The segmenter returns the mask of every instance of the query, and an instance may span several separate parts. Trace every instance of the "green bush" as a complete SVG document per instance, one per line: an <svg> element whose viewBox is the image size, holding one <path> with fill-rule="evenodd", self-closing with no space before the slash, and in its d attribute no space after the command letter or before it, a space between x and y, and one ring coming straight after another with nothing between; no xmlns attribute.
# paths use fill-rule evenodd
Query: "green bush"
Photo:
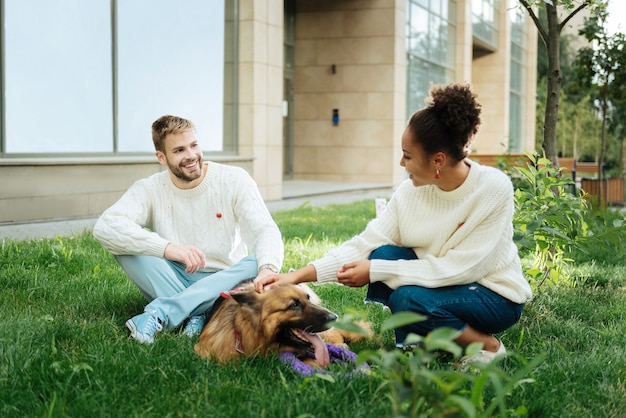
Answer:
<svg viewBox="0 0 626 418"><path fill-rule="evenodd" d="M542 355L510 374L501 367L501 363L505 358L501 356L488 365L461 366L459 360L464 353L463 349L453 341L459 336L459 331L443 327L435 330L424 337L413 334L409 335L406 342L409 348L393 349L364 350L359 353L358 361L365 361L374 365L375 373L383 379L382 389L391 401L392 417L438 417L446 416L469 417L516 416L525 415L527 411L523 404L514 408L510 405L509 396L518 386L535 381L527 377L542 360ZM403 312L392 315L382 323L381 332L386 332L405 325L425 320L424 316L408 312ZM480 344L470 344L465 351L465 355L475 354L482 348ZM354 327L336 322L336 326L354 332ZM449 356L456 363L451 367Z"/></svg>
<svg viewBox="0 0 626 418"><path fill-rule="evenodd" d="M523 182L515 191L514 237L522 257L530 255L533 259L532 265L525 271L527 275L537 286L546 281L556 284L569 282L568 264L571 260L565 256L575 248L580 248L581 239L587 236L588 228L586 218L589 211L587 202L581 194L573 194L568 191L573 181L562 176L562 169L556 169L548 159L528 155L530 165L516 168Z"/></svg>
<svg viewBox="0 0 626 418"><path fill-rule="evenodd" d="M525 273L536 287L546 282L553 285L560 284L571 286L580 283L579 276L572 273L573 265L585 262L610 262L626 259L626 245L625 212L611 209L592 210L588 202L588 196L582 191L574 192L574 184L572 180L564 176L561 168L556 169L548 159L527 155L530 163L527 167L504 167L513 180L516 187L515 194L514 239L525 262Z"/></svg>
<svg viewBox="0 0 626 418"><path fill-rule="evenodd" d="M610 209L596 210L590 211L586 217L588 229L587 235L579 239L579 245L570 249L569 256L578 263L587 262L604 262L612 263L618 260L626 260L626 212L609 208Z"/></svg>

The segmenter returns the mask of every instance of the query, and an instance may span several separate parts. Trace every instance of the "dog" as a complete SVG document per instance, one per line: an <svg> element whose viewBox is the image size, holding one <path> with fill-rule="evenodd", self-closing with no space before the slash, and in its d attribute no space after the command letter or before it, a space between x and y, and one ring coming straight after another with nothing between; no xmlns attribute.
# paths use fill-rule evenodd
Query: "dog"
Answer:
<svg viewBox="0 0 626 418"><path fill-rule="evenodd" d="M365 337L338 329L329 329L327 324L339 318L336 314L312 301L320 302L316 295L307 285L292 285L286 284L274 286L261 294L256 292L252 284L248 282L237 288L228 292L224 292L193 349L199 356L223 363L243 357L263 357L273 353L290 352L312 366L323 368L329 364L329 354L325 342L345 346L346 341L355 341Z"/></svg>

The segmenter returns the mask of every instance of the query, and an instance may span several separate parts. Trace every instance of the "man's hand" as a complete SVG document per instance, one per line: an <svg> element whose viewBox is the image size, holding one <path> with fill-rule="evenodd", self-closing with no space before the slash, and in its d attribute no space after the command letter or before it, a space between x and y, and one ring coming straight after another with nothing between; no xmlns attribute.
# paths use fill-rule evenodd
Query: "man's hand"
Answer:
<svg viewBox="0 0 626 418"><path fill-rule="evenodd" d="M338 282L346 286L353 287L361 287L370 283L370 260L362 260L360 261L353 262L343 265L337 272Z"/></svg>
<svg viewBox="0 0 626 418"><path fill-rule="evenodd" d="M197 272L200 268L204 267L206 262L204 253L194 246L182 245L177 245L170 242L166 247L164 253L164 258L181 263L186 267L185 271L190 274Z"/></svg>

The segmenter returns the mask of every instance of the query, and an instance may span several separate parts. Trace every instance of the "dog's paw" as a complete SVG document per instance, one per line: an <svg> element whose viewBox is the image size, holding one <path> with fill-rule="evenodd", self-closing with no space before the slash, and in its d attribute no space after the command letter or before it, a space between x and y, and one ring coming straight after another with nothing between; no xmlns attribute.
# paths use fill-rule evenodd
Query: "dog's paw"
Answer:
<svg viewBox="0 0 626 418"><path fill-rule="evenodd" d="M360 333L352 332L337 328L333 328L319 333L320 337L326 342L333 345L341 346L348 349L347 343L361 341L367 338L372 338L374 334L371 323L364 321L358 321L354 323L364 330L367 336Z"/></svg>

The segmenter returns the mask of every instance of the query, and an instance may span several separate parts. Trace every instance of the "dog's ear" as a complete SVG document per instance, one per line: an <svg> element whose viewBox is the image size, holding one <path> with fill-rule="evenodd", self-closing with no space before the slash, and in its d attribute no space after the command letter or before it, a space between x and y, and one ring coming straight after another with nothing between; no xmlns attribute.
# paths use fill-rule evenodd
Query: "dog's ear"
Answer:
<svg viewBox="0 0 626 418"><path fill-rule="evenodd" d="M243 291L233 291L229 292L229 296L241 305L244 306L250 306L255 305L258 301L260 295L253 289L247 289Z"/></svg>

